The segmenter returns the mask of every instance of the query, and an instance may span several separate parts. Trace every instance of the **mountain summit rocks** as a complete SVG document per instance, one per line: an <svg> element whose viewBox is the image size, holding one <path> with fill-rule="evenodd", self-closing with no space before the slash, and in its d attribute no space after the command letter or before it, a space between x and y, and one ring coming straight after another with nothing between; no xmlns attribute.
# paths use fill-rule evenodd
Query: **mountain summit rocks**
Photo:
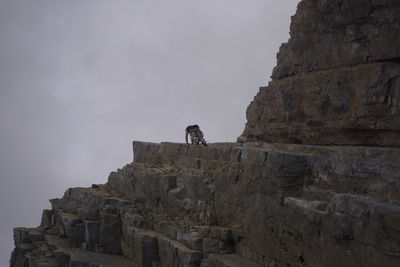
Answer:
<svg viewBox="0 0 400 267"><path fill-rule="evenodd" d="M132 163L110 174L107 185L95 185L90 188L69 188L61 199L51 199L52 209L43 211L42 225L34 229L18 228L14 229L15 247L11 260L11 266L99 266L227 267L294 266L380 266L384 267L398 266L400 259L400 151L394 148L305 146L301 145L256 143L234 144L230 143L212 144L207 148L173 143L153 143L133 142L134 158Z"/></svg>
<svg viewBox="0 0 400 267"><path fill-rule="evenodd" d="M43 212L41 224L38 228L14 228L15 247L10 260L10 267L281 267L285 266L298 267L391 267L400 266L400 52L400 2L396 0L302 0L291 25L291 39L281 47L272 80L268 87L262 87L247 111L248 121L239 142L211 144L207 147L170 143L133 142L134 161L110 174L107 183L86 188L69 188L61 198L50 200L52 208Z"/></svg>
<svg viewBox="0 0 400 267"><path fill-rule="evenodd" d="M262 87L247 111L248 122L240 140L245 141L254 141L322 145L363 145L396 146L400 143L400 2L396 0L371 1L367 0L329 0L323 1L305 0L299 3L297 12L292 21L289 41L281 46L277 57L278 63L273 72L272 80L267 87Z"/></svg>

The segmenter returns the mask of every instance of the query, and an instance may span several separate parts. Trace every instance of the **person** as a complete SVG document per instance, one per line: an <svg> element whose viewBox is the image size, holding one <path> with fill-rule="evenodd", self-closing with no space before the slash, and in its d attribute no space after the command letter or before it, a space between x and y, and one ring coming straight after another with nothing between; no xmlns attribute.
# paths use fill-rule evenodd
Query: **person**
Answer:
<svg viewBox="0 0 400 267"><path fill-rule="evenodd" d="M191 142L193 145L197 145L200 143L204 145L205 146L207 146L207 144L203 136L204 136L198 125L189 125L185 130L185 136L186 144L190 144L188 142L188 135L190 135L191 141Z"/></svg>

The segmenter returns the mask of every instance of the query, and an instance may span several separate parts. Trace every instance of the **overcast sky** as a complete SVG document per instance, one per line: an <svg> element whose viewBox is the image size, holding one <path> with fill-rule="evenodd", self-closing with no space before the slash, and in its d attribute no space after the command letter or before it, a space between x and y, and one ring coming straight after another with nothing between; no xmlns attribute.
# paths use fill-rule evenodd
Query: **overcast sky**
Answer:
<svg viewBox="0 0 400 267"><path fill-rule="evenodd" d="M200 125L208 142L235 141L244 128L246 108L258 91L258 87L267 84L276 60L276 54L281 43L288 40L290 16L294 14L298 0L125 0L0 0L0 237L0 267L7 267L12 247L12 228L19 226L33 227L40 223L41 210L49 207L48 199L61 196L68 187L89 186L93 183L105 183L110 172L132 161L131 140L158 141L184 142L184 129L187 125L195 123Z"/></svg>

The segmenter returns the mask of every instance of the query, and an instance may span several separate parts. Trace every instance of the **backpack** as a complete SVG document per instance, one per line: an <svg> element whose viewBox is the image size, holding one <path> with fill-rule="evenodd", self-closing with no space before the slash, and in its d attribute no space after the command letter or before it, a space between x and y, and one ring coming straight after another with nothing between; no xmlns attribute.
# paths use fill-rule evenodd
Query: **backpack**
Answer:
<svg viewBox="0 0 400 267"><path fill-rule="evenodd" d="M199 129L199 126L197 125L191 125L185 128L187 129L185 129L187 132L191 132L190 131Z"/></svg>

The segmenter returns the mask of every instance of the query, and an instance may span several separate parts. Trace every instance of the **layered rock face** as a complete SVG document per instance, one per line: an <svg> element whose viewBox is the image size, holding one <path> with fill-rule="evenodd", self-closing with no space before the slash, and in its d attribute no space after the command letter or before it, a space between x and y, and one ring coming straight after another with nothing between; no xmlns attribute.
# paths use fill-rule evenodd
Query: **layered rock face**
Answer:
<svg viewBox="0 0 400 267"><path fill-rule="evenodd" d="M74 188L67 190L63 198L51 200L52 210L44 210L41 227L34 229L18 228L14 230L16 246L11 259L11 266L176 266L227 267L292 266L398 266L400 262L400 151L396 149L353 147L321 147L297 145L248 143L244 144L212 144L208 148L169 143L158 144L134 142L134 162L111 174L106 185L95 185L91 188Z"/></svg>
<svg viewBox="0 0 400 267"><path fill-rule="evenodd" d="M293 18L290 31L291 37L287 44L283 44L278 55L278 63L272 75L273 79L268 86L261 89L247 110L247 125L240 140L245 141L278 142L302 144L369 145L399 146L400 142L400 2L396 0L304 0L299 4L297 13Z"/></svg>
<svg viewBox="0 0 400 267"><path fill-rule="evenodd" d="M133 142L134 157L133 162L111 173L106 184L83 188L69 188L61 199L51 199L52 209L43 211L41 226L34 228L14 228L15 247L10 260L10 267L214 267L338 267L400 267L400 61L400 23L400 1L388 0L302 0L291 25L291 40L281 48L271 84L261 90L247 110L248 122L239 142L211 144L207 147L170 143L156 143Z"/></svg>

